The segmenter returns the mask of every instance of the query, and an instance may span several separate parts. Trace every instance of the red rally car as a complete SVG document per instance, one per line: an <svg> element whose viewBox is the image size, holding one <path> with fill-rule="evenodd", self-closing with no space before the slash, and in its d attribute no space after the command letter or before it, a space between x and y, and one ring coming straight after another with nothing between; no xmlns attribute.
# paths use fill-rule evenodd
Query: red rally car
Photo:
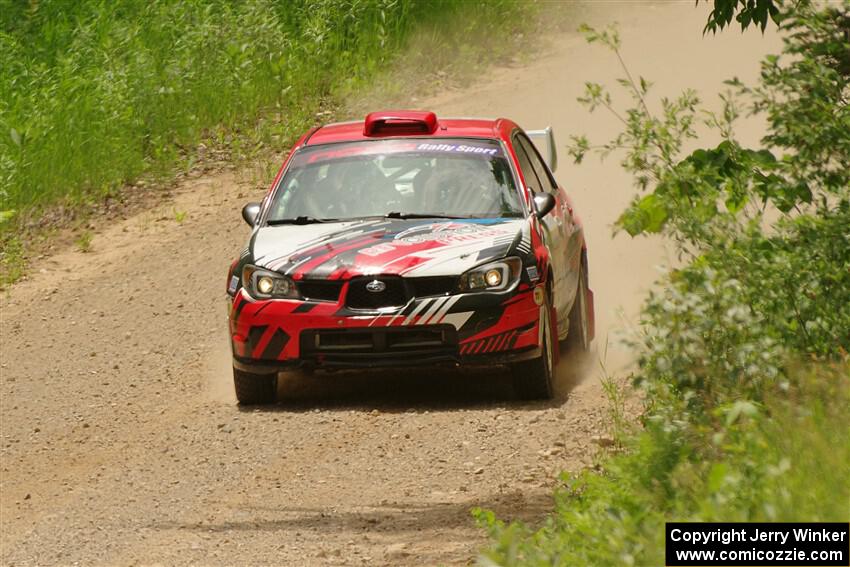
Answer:
<svg viewBox="0 0 850 567"><path fill-rule="evenodd" d="M552 175L556 155L551 129L528 133L508 119L438 119L434 113L421 111L372 112L362 121L326 125L308 131L289 154L262 203L247 203L241 214L253 229L247 246L229 270L227 292L230 298L229 321L236 395L241 404L271 403L276 397L278 372L288 367L345 368L434 364L511 366L516 392L524 398L551 398L560 340L586 350L594 336L593 295L588 286L587 252L583 229L568 196ZM546 141L548 159L542 158L531 138Z"/></svg>

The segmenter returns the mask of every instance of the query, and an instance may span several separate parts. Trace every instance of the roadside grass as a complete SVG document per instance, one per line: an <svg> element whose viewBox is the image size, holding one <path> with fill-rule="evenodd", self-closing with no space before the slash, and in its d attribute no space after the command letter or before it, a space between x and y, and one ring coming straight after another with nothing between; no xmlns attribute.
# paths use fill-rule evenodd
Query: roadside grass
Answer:
<svg viewBox="0 0 850 567"><path fill-rule="evenodd" d="M539 52L546 33L570 20L576 8L570 5L530 1L496 6L485 3L466 18L443 17L421 22L411 33L407 40L403 56L395 59L375 76L365 87L346 93L346 103L342 110L345 115L358 116L378 106L411 105L415 107L420 101L445 89L461 87L475 80L488 80L487 70L495 63L502 65L520 65Z"/></svg>
<svg viewBox="0 0 850 567"><path fill-rule="evenodd" d="M20 238L12 232L9 232L4 234L0 234L0 289L16 281L24 275L27 263L22 242Z"/></svg>
<svg viewBox="0 0 850 567"><path fill-rule="evenodd" d="M606 336L599 355L599 363L600 381L609 405L608 414L611 430L613 443L616 448L622 448L629 436L634 433L634 426L626 408L626 401L630 392L628 385L607 369L607 356L610 338Z"/></svg>
<svg viewBox="0 0 850 567"><path fill-rule="evenodd" d="M22 276L36 234L46 222L55 224L97 212L99 203L119 201L140 187L169 185L176 177L195 170L265 162L266 172L274 169L270 155L280 155L298 135L316 122L334 119L345 101L380 85L410 85L399 69L415 69L416 76L452 76L472 58L478 69L515 44L517 31L536 22L536 4L514 0L469 1L423 0L308 0L235 3L224 0L160 0L148 3L137 0L20 3L13 0L0 0L0 51L4 52L0 85L0 287ZM492 39L476 46L485 35Z"/></svg>
<svg viewBox="0 0 850 567"><path fill-rule="evenodd" d="M311 117L308 111L329 95L338 81L362 79L377 63L398 48L408 26L426 7L409 2L384 3L377 0L354 3L338 1L280 3L267 0L245 3L162 0L150 3L134 0L110 2L43 2L28 5L14 2L5 8L4 34L0 38L6 57L2 79L3 155L0 165L3 210L20 210L66 199L72 203L105 196L144 174L166 177L183 155L190 160L196 142L206 138L231 145L240 155L259 142L250 126L262 112L275 109L286 117L268 126L274 135L303 128Z"/></svg>
<svg viewBox="0 0 850 567"><path fill-rule="evenodd" d="M574 475L565 474L555 496L556 508L540 527L499 521L490 511L476 510L478 521L491 534L492 544L481 556L482 565L664 565L664 523L670 521L729 522L768 522L847 521L850 516L850 435L850 367L843 365L802 367L795 372L791 389L770 393L762 404L727 408L715 429L692 430L671 428L668 422L647 422L642 433L630 439L627 452L602 458L599 472L590 470Z"/></svg>
<svg viewBox="0 0 850 567"><path fill-rule="evenodd" d="M91 251L92 240L93 238L93 234L90 229L85 229L80 232L75 241L75 245L79 251L86 253Z"/></svg>

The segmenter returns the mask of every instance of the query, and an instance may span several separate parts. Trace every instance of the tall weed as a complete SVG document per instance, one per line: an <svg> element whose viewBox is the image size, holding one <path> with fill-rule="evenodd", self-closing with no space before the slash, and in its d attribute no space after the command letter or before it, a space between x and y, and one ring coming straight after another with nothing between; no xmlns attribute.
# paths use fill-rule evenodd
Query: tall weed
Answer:
<svg viewBox="0 0 850 567"><path fill-rule="evenodd" d="M259 0L244 3L227 0L100 0L23 2L0 0L0 211L28 210L61 200L73 203L102 196L148 172L168 175L181 160L193 160L198 142L207 139L255 146L261 143L283 149L284 144L314 121L316 112L341 92L351 92L382 69L416 28L452 22L489 22L497 30L500 12L518 13L524 8L515 0L462 2L409 0Z"/></svg>

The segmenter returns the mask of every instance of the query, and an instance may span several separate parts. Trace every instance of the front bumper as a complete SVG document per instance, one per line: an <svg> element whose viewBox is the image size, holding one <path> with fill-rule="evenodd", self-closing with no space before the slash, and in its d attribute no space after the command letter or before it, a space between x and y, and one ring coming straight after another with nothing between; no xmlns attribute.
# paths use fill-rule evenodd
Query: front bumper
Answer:
<svg viewBox="0 0 850 567"><path fill-rule="evenodd" d="M534 303L531 287L521 285L517 289L500 293L477 293L412 299L402 308L366 312L348 309L340 303L291 300L255 300L242 290L237 291L230 309L230 333L235 367L258 372L299 366L341 368L395 367L442 364L459 365L503 364L540 356L539 334L540 307Z"/></svg>

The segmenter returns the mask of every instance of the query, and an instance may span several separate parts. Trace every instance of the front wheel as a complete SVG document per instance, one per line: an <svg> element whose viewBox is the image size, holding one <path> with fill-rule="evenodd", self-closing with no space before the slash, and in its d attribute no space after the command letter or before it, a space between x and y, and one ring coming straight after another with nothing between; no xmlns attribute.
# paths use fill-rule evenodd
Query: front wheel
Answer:
<svg viewBox="0 0 850 567"><path fill-rule="evenodd" d="M520 398L529 400L540 399L552 399L554 392L553 382L554 360L553 339L551 319L551 301L547 292L540 322L542 327L541 356L535 359L516 363L511 366L514 389Z"/></svg>
<svg viewBox="0 0 850 567"><path fill-rule="evenodd" d="M239 405L255 405L270 404L276 402L277 386L277 374L257 374L244 371L234 368L233 372L235 391Z"/></svg>
<svg viewBox="0 0 850 567"><path fill-rule="evenodd" d="M587 297L587 271L583 261L582 271L579 274L576 296L571 310L569 314L569 328L567 337L564 342L567 347L571 350L575 349L581 352L587 352L590 348L590 337L589 332L590 328L589 323Z"/></svg>

